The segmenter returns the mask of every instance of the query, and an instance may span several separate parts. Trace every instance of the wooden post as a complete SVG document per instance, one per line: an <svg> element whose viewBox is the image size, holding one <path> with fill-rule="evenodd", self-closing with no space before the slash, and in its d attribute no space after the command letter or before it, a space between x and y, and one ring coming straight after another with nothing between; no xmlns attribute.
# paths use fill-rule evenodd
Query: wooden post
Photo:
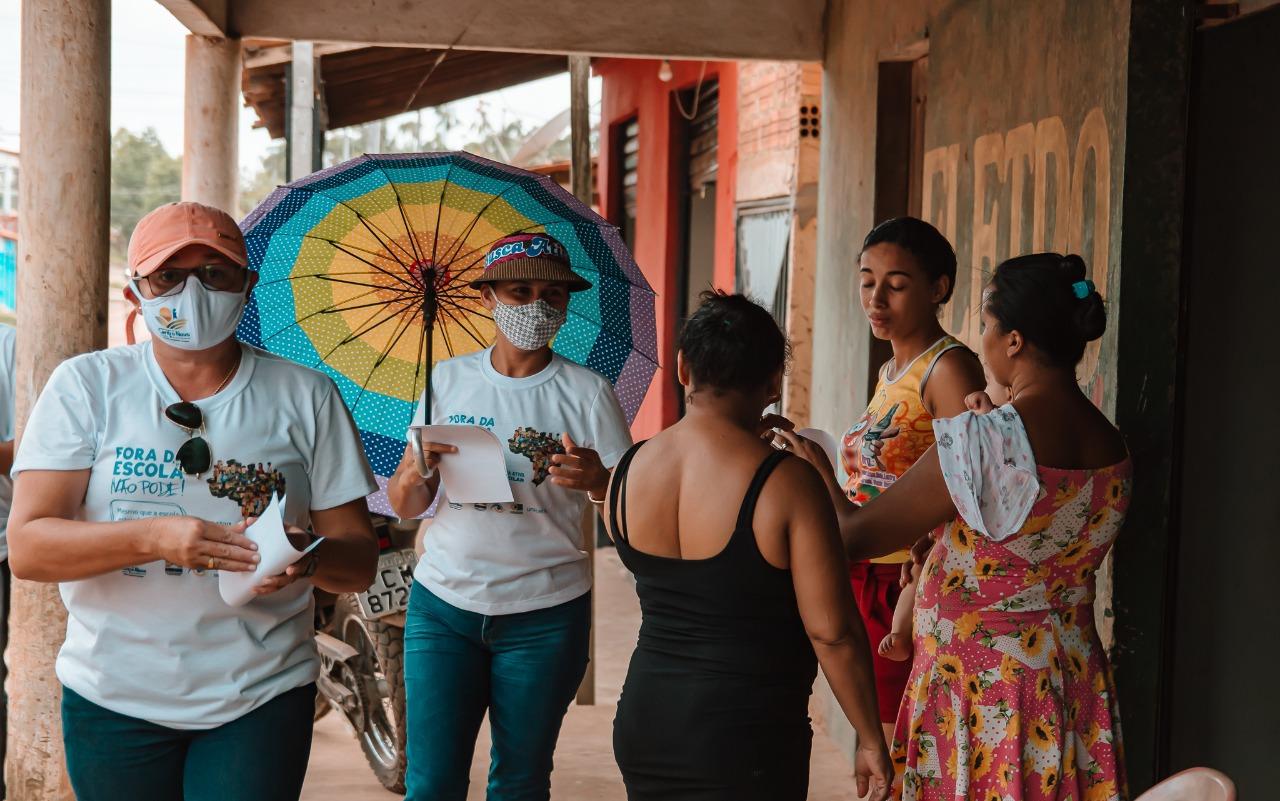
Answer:
<svg viewBox="0 0 1280 801"><path fill-rule="evenodd" d="M572 55L568 57L569 64L571 99L570 115L571 121L571 181L574 195L588 207L592 206L592 186L590 140L589 97L590 57ZM587 670L577 695L577 704L591 705L595 703L595 601L593 592L591 630ZM590 504L584 512L581 526L585 551L594 576L596 508Z"/></svg>
<svg viewBox="0 0 1280 801"><path fill-rule="evenodd" d="M573 194L588 207L593 206L590 141L589 96L590 58L586 56L569 56L571 99L571 179Z"/></svg>
<svg viewBox="0 0 1280 801"><path fill-rule="evenodd" d="M240 41L236 39L219 39L188 34L186 42L185 93L184 102L184 146L182 162L182 199L210 205L237 216L239 172L238 145L239 100L241 76Z"/></svg>
<svg viewBox="0 0 1280 801"><path fill-rule="evenodd" d="M588 650L589 660L585 674L576 696L576 702L581 705L595 705L595 615L597 600L594 595L594 570L596 527L596 508L594 504L589 504L584 511L580 525L586 554L592 574L591 625Z"/></svg>
<svg viewBox="0 0 1280 801"><path fill-rule="evenodd" d="M20 435L34 400L52 370L64 359L106 345L110 150L110 0L22 0L21 66L24 83L21 97L22 165L20 176L18 266L18 315L21 322L16 353L17 417ZM54 673L54 660L65 636L66 614L56 585L15 580L12 590L10 637L6 657L10 666L6 774L9 801L70 801L73 797L66 775L60 723L61 687Z"/></svg>

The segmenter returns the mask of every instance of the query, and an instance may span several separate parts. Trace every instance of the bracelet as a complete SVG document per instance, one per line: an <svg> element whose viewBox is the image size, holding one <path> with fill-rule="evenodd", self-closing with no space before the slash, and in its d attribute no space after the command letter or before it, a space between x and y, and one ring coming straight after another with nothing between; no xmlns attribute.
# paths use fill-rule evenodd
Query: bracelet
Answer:
<svg viewBox="0 0 1280 801"><path fill-rule="evenodd" d="M320 558L313 552L309 556L309 561L307 566L302 574L302 578L312 578L318 570Z"/></svg>
<svg viewBox="0 0 1280 801"><path fill-rule="evenodd" d="M591 492L587 491L586 495L589 502L593 504L598 506L602 506L606 503L607 497L598 500L592 496Z"/></svg>

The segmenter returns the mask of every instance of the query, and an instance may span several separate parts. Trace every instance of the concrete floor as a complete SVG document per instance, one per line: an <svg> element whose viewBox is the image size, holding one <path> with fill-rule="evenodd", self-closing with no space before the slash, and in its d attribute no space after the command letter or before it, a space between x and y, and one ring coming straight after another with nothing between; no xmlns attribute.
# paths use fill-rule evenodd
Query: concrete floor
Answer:
<svg viewBox="0 0 1280 801"><path fill-rule="evenodd" d="M639 606L629 576L610 547L597 553L596 628L597 705L569 707L556 753L552 785L552 801L625 801L625 793L612 753L612 720L639 625ZM399 797L384 790L369 771L358 745L339 716L331 713L317 724L309 770L302 801L389 801ZM853 801L855 794L850 763L820 729L815 735L809 798L813 801ZM486 724L481 733L471 769L471 789L467 801L483 801L489 744Z"/></svg>

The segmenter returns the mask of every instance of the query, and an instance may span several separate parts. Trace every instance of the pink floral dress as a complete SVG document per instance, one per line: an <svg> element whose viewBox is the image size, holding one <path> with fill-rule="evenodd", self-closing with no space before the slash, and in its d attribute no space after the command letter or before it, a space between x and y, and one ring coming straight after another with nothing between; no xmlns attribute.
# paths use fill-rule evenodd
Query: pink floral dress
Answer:
<svg viewBox="0 0 1280 801"><path fill-rule="evenodd" d="M940 463L960 516L946 526L923 569L915 610L915 663L897 718L892 754L903 780L896 796L904 801L1108 801L1127 797L1112 676L1093 622L1095 572L1119 531L1128 505L1131 469L1129 460L1098 470L1068 470L1035 465L1021 420L1010 405L986 415L967 414L935 422Z"/></svg>

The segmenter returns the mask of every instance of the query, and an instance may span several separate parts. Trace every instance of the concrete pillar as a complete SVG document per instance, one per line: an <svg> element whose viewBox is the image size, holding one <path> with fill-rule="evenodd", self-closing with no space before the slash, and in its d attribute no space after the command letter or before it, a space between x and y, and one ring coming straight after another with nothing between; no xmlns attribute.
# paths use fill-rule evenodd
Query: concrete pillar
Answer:
<svg viewBox="0 0 1280 801"><path fill-rule="evenodd" d="M382 152L383 146L382 138L383 128L383 120L377 120L363 124L364 142L364 149L365 153L374 154Z"/></svg>
<svg viewBox="0 0 1280 801"><path fill-rule="evenodd" d="M22 168L20 172L18 269L17 414L19 438L35 397L54 367L68 357L106 345L110 145L110 0L22 0L21 70L24 77L21 100ZM9 644L7 787L9 801L52 801L73 798L66 776L59 717L60 687L54 673L54 659L65 635L66 615L55 585L14 581Z"/></svg>
<svg viewBox="0 0 1280 801"><path fill-rule="evenodd" d="M287 177L290 182L304 177L317 169L317 140L322 134L319 128L316 110L317 80L317 62L312 42L295 41L292 46L292 59L289 75L289 107L286 121L287 161Z"/></svg>
<svg viewBox="0 0 1280 801"><path fill-rule="evenodd" d="M241 72L240 43L239 39L224 39L187 35L186 47L182 199L207 204L237 214L239 174L238 147Z"/></svg>

